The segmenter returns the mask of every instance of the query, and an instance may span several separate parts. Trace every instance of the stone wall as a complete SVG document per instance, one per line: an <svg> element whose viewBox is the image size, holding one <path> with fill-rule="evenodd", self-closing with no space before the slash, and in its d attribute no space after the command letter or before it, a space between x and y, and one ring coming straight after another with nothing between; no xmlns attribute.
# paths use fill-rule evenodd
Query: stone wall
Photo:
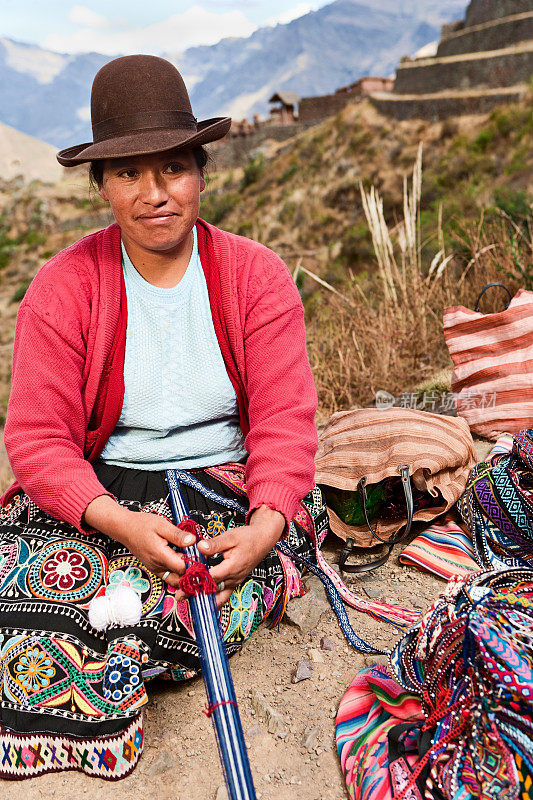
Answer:
<svg viewBox="0 0 533 800"><path fill-rule="evenodd" d="M530 15L494 21L487 23L474 29L465 29L443 38L439 44L436 58L454 55L501 49L520 42L533 39L533 11Z"/></svg>
<svg viewBox="0 0 533 800"><path fill-rule="evenodd" d="M299 122L306 124L317 122L335 114L344 108L346 104L353 101L358 96L348 92L342 92L334 94L322 96L301 98L299 105Z"/></svg>
<svg viewBox="0 0 533 800"><path fill-rule="evenodd" d="M472 0L466 12L465 27L476 25L500 18L529 11L533 11L533 0Z"/></svg>
<svg viewBox="0 0 533 800"><path fill-rule="evenodd" d="M370 99L380 112L390 117L401 120L406 119L415 119L442 120L452 116L471 114L479 114L489 112L495 107L506 103L517 102L523 96L520 90L510 91L502 90L502 92L473 93L469 95L458 96L454 94L433 96L426 96L394 99L394 95L377 94L372 95Z"/></svg>
<svg viewBox="0 0 533 800"><path fill-rule="evenodd" d="M394 87L394 94L423 94L452 89L465 89L473 87L505 87L527 82L533 73L533 41L512 52L500 55L484 55L469 57L459 60L425 60L418 65L416 61L399 64Z"/></svg>
<svg viewBox="0 0 533 800"><path fill-rule="evenodd" d="M269 139L280 142L292 137L307 126L301 124L285 125L271 125L265 124L247 136L227 137L216 142L211 143L208 147L214 162L213 171L241 166L246 163L256 150Z"/></svg>

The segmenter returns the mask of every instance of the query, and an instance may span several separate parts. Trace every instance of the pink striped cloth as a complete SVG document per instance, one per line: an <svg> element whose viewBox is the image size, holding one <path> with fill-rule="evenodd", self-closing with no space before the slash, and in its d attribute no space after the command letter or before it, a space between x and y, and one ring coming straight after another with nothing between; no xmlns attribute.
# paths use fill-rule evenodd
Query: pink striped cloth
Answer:
<svg viewBox="0 0 533 800"><path fill-rule="evenodd" d="M533 292L521 289L511 301L508 308L502 312L485 315L458 305L445 309L443 320L444 335L454 366L452 377L452 391L456 394L458 415L465 418L472 432L495 441L502 432L516 432L524 428L533 427Z"/></svg>
<svg viewBox="0 0 533 800"><path fill-rule="evenodd" d="M457 575L464 576L471 572L481 570L476 561L471 536L454 506L445 516L437 520L408 544L399 556L400 563L413 566L421 571L431 573L448 580ZM486 460L489 461L494 455L511 452L514 438L511 434L505 433L498 438Z"/></svg>

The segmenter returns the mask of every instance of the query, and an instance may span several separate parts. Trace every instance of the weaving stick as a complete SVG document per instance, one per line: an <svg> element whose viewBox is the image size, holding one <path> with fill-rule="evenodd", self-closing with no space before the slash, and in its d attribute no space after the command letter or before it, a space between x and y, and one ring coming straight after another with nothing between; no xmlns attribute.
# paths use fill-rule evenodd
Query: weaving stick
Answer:
<svg viewBox="0 0 533 800"><path fill-rule="evenodd" d="M230 800L256 800L256 796L232 679L226 650L222 639L219 614L214 595L201 592L188 598L196 641L199 651L200 664L208 701L209 715L213 720L219 753ZM166 474L173 517L176 525L188 516L188 510L179 487L179 481L175 470L167 470ZM180 550L190 561L198 561L205 565L205 560L195 544Z"/></svg>

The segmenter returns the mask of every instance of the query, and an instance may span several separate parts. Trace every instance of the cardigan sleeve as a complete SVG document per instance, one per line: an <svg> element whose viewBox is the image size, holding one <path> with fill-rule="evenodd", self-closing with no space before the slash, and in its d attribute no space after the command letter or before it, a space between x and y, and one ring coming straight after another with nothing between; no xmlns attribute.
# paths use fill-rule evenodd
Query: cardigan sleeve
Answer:
<svg viewBox="0 0 533 800"><path fill-rule="evenodd" d="M318 444L315 416L317 405L317 394L307 354L303 306L296 286L285 263L271 251L263 247L259 258L262 262L249 278L244 342L250 429L244 442L249 455L246 465L247 492L250 504L248 515L263 503L282 513L288 523L293 519L299 502L313 488L315 469L314 459Z"/></svg>
<svg viewBox="0 0 533 800"><path fill-rule="evenodd" d="M100 484L91 465L84 457L84 448L87 420L82 398L85 358L83 337L78 335L65 336L66 325L57 326L45 320L26 303L19 309L15 337L12 384L5 429L5 444L13 472L21 487L40 508L54 517L68 522L84 533L89 532L82 526L82 516L87 506L95 497L110 493Z"/></svg>

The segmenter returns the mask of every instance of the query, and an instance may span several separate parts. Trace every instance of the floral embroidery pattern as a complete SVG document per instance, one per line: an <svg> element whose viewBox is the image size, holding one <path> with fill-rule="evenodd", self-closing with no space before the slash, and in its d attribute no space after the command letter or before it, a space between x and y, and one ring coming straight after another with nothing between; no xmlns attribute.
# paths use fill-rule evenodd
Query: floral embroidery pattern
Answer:
<svg viewBox="0 0 533 800"><path fill-rule="evenodd" d="M104 679L103 692L105 698L110 701L117 702L121 701L123 697L132 693L138 686L140 682L140 669L138 664L130 657L120 653L116 653L109 660L106 669L106 674Z"/></svg>
<svg viewBox="0 0 533 800"><path fill-rule="evenodd" d="M64 549L56 552L53 557L48 559L43 565L42 569L46 574L43 580L44 586L51 588L57 585L59 589L68 591L74 587L76 581L85 580L88 576L88 570L81 565L84 559L80 553L68 551Z"/></svg>
<svg viewBox="0 0 533 800"><path fill-rule="evenodd" d="M262 592L262 588L255 580L251 579L239 587L236 587L230 598L231 613L228 627L224 633L224 641L231 641L235 638L242 640L246 640L251 634L261 619L260 612L257 620L258 602Z"/></svg>
<svg viewBox="0 0 533 800"><path fill-rule="evenodd" d="M188 600L181 600L177 601L175 595L177 590L172 587L168 586L166 595L164 600L162 612L162 618L170 617L169 623L171 630L174 624L177 630L181 624L191 636L194 636L193 631L193 627L190 612Z"/></svg>
<svg viewBox="0 0 533 800"><path fill-rule="evenodd" d="M111 572L109 580L109 589L117 588L119 585L128 586L134 590L140 595L150 589L150 585L149 581L143 578L140 568L135 567L129 567L123 570L118 569Z"/></svg>
<svg viewBox="0 0 533 800"><path fill-rule="evenodd" d="M216 536L225 532L226 530L222 520L222 515L215 512L213 512L210 519L207 524L207 531L210 537Z"/></svg>
<svg viewBox="0 0 533 800"><path fill-rule="evenodd" d="M20 657L14 668L17 681L27 693L36 692L50 684L50 679L55 675L55 669L52 665L52 659L43 651L37 647L33 647L26 650Z"/></svg>

